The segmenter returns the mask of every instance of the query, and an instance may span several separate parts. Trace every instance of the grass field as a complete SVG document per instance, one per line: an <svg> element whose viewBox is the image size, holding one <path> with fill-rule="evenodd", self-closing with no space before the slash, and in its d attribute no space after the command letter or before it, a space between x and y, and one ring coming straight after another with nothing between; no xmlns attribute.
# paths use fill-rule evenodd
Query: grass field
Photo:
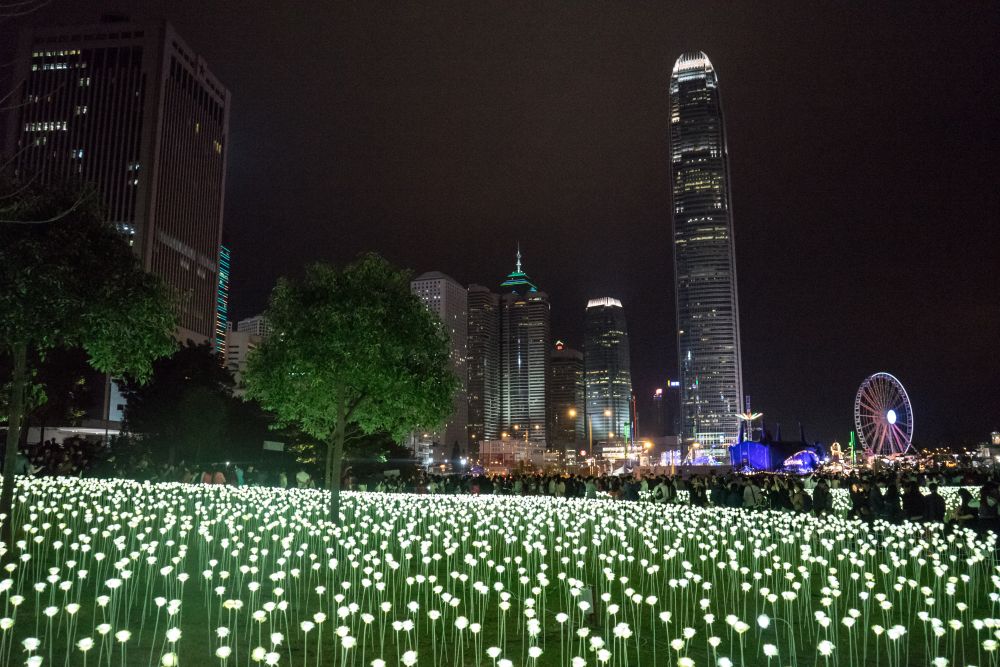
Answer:
<svg viewBox="0 0 1000 667"><path fill-rule="evenodd" d="M0 665L227 665L482 665L488 667L563 665L887 665L997 665L999 587L995 537L946 532L941 525L866 525L840 518L618 502L536 498L346 494L342 526L328 522L323 492L48 478L22 482L14 523L19 539L17 561L0 580Z"/></svg>

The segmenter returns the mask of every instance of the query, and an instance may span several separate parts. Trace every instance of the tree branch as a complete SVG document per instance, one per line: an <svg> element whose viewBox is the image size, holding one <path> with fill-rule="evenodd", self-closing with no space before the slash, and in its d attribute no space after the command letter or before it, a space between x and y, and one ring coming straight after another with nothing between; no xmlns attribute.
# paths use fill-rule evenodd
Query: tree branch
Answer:
<svg viewBox="0 0 1000 667"><path fill-rule="evenodd" d="M85 200L87 196L80 196L77 200L71 207L50 218L43 220L10 220L0 219L0 224L19 224L23 225L36 224L44 224L58 221L59 220L68 215L78 208Z"/></svg>

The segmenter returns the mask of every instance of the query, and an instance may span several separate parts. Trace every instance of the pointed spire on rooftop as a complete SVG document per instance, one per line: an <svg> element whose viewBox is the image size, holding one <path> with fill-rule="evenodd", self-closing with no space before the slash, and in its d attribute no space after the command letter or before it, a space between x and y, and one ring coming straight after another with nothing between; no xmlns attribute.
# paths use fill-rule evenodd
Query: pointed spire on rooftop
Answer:
<svg viewBox="0 0 1000 667"><path fill-rule="evenodd" d="M506 279L501 283L501 287L505 288L509 287L515 289L511 290L517 292L519 287L527 287L527 291L532 292L538 291L537 287L522 269L522 257L518 241L516 248L516 255L515 270L511 273L507 275Z"/></svg>

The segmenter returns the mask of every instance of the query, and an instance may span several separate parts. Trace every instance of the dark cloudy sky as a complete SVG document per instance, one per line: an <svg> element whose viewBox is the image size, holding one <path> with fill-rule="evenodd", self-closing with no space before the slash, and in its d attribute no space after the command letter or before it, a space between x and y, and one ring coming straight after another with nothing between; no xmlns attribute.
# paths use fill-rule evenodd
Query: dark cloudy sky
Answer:
<svg viewBox="0 0 1000 667"><path fill-rule="evenodd" d="M645 395L676 371L667 153L667 87L672 63L683 50L704 50L719 72L730 149L745 385L755 407L794 431L801 420L812 438L845 438L852 425L853 394L865 375L887 369L904 381L914 405L917 440L929 444L947 435L978 441L1000 426L1000 232L997 102L1000 98L1000 5L992 1L926 2L585 2L428 2L424 3L205 1L90 2L60 0L25 21L75 21L110 11L169 19L233 92L225 232L234 254L232 310L241 317L261 310L274 280L312 260L343 262L372 249L415 271L442 270L460 281L496 285L512 267L515 243L521 242L527 272L551 295L555 335L579 346L586 299L607 294L622 299L630 323L635 389ZM0 24L1 45L15 23Z"/></svg>

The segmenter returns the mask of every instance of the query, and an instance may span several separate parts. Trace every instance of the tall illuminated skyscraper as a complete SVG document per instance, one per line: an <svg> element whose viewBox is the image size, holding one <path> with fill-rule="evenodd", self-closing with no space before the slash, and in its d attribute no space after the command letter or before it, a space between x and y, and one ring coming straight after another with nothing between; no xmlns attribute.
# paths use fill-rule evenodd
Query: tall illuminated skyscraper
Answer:
<svg viewBox="0 0 1000 667"><path fill-rule="evenodd" d="M630 349L624 311L621 302L617 299L605 297L591 300L587 304L585 324L584 367L587 418L593 442L607 442L629 438L631 434L631 396Z"/></svg>
<svg viewBox="0 0 1000 667"><path fill-rule="evenodd" d="M229 289L231 262L231 251L226 245L220 245L219 256L218 287L217 294L215 340L215 353L220 356L220 363L224 366L226 365L225 358L227 354L227 333L229 329L228 312Z"/></svg>
<svg viewBox="0 0 1000 667"><path fill-rule="evenodd" d="M501 393L500 352L500 296L482 285L469 285L467 301L468 339L468 422L470 446L476 447L482 440L497 440L500 434Z"/></svg>
<svg viewBox="0 0 1000 667"><path fill-rule="evenodd" d="M670 162L671 166L678 353L681 388L681 437L686 446L698 441L702 451L721 461L728 460L725 447L738 437L738 414L742 404L742 382L737 287L726 139L717 75L707 56L701 52L683 53L675 63L670 81Z"/></svg>
<svg viewBox="0 0 1000 667"><path fill-rule="evenodd" d="M501 429L513 438L545 443L547 434L548 399L547 386L549 378L550 348L550 305L546 294L541 292L522 269L519 249L515 269L501 285L501 302Z"/></svg>
<svg viewBox="0 0 1000 667"><path fill-rule="evenodd" d="M133 23L116 19L97 24L31 28L22 32L12 80L17 84L6 137L16 175L24 180L51 184L72 181L92 184L101 195L107 221L127 236L144 269L162 277L178 297L179 338L204 342L217 341L217 306L230 95L200 56L188 47L168 22Z"/></svg>

